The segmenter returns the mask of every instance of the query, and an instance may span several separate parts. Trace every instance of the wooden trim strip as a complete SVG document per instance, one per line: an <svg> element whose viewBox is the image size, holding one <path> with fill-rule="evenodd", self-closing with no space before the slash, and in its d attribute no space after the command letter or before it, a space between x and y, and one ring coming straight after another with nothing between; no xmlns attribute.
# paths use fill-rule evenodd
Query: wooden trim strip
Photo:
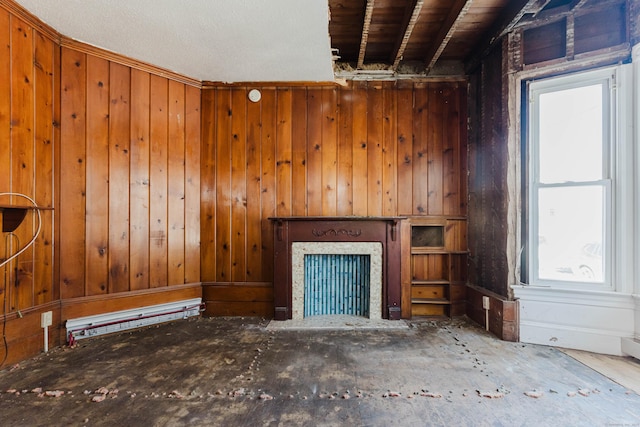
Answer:
<svg viewBox="0 0 640 427"><path fill-rule="evenodd" d="M337 82L333 81L320 82L316 81L312 82L301 81L291 82L277 82L273 81L257 82L231 82L209 81L203 81L201 89L215 89L219 87L245 87L249 88L272 89L295 87L326 87L328 86L332 87L343 86Z"/></svg>
<svg viewBox="0 0 640 427"><path fill-rule="evenodd" d="M12 0L0 0L0 7L4 8L11 14L31 25L34 29L40 32L44 35L50 38L55 42L59 44L61 35L53 28L39 19L26 9L14 1Z"/></svg>
<svg viewBox="0 0 640 427"><path fill-rule="evenodd" d="M66 36L60 36L60 46L76 50L80 52L88 54L135 69L170 79L174 81L199 88L202 88L202 82L200 81L169 70L119 54L112 52L74 40Z"/></svg>
<svg viewBox="0 0 640 427"><path fill-rule="evenodd" d="M201 282L195 282L182 285L167 286L158 288L150 288L127 292L121 292L113 294L95 295L61 300L60 302L63 309L67 307L74 306L80 304L107 300L128 299L133 297L175 292L188 290L193 288L197 288L203 285Z"/></svg>
<svg viewBox="0 0 640 427"><path fill-rule="evenodd" d="M56 300L44 304L38 305L4 315L0 315L0 323L6 321L10 321L30 315L30 314L48 311L54 311L60 309L60 300Z"/></svg>
<svg viewBox="0 0 640 427"><path fill-rule="evenodd" d="M74 40L67 36L61 34L53 28L39 19L30 12L12 0L0 0L0 7L5 8L8 12L25 21L38 31L49 37L60 46L76 50L83 53L90 54L103 59L146 72L173 80L188 85L198 88L202 88L202 82L199 80L141 61L137 60L112 52Z"/></svg>

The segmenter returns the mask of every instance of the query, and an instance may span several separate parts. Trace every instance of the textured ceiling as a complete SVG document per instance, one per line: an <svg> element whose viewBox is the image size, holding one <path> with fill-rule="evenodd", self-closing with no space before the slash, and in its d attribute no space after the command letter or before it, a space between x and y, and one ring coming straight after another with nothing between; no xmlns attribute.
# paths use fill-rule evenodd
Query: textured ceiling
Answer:
<svg viewBox="0 0 640 427"><path fill-rule="evenodd" d="M327 0L73 0L15 0L19 4L64 36L175 72L202 81L245 82L274 81L333 81L332 58L328 31L329 15Z"/></svg>

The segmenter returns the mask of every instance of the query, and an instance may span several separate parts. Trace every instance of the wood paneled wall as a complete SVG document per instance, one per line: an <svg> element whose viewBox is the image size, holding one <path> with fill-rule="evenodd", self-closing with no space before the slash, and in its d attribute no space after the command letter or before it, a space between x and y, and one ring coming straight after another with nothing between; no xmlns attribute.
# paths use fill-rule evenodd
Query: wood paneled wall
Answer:
<svg viewBox="0 0 640 427"><path fill-rule="evenodd" d="M64 39L12 1L0 1L0 192L19 192L33 198L41 206L51 209L42 211L42 231L34 246L20 255L18 259L0 270L0 298L6 351L0 349L0 367L30 356L42 350L43 342L40 312L54 311L50 345L60 344L66 319L202 295L200 283L200 88L170 73L147 66L123 65L133 61ZM0 257L1 261L28 242L38 226L35 215L30 213L14 234L2 233ZM0 204L29 204L18 197L1 196Z"/></svg>
<svg viewBox="0 0 640 427"><path fill-rule="evenodd" d="M59 140L59 110L58 106L59 74L58 67L59 47L48 35L38 31L27 22L4 9L0 9L0 193L13 192L23 194L35 200L39 206L50 208L55 206L54 164L55 147ZM54 210L42 210L42 230L34 245L0 270L0 300L2 307L3 334L6 340L12 343L6 355L4 347L0 352L0 361L7 362L20 359L32 354L36 341L43 345L37 307L50 307L59 297L58 288L55 284L54 227ZM37 231L38 221L35 212L29 212L21 225L12 233L3 232L0 244L0 260L4 261L29 242ZM28 201L20 197L1 196L0 204L31 205Z"/></svg>
<svg viewBox="0 0 640 427"><path fill-rule="evenodd" d="M200 89L63 46L61 54L61 131L60 250L62 254L60 269L60 292L63 299L118 293L200 281L199 217L200 213Z"/></svg>
<svg viewBox="0 0 640 427"><path fill-rule="evenodd" d="M273 216L305 216L466 215L466 83L462 82L351 82L345 87L325 86L259 87L263 98L256 104L247 99L247 92L254 87L220 85L202 88L202 177L201 188L202 216L202 281L227 283L270 282L272 278L272 229L268 217Z"/></svg>

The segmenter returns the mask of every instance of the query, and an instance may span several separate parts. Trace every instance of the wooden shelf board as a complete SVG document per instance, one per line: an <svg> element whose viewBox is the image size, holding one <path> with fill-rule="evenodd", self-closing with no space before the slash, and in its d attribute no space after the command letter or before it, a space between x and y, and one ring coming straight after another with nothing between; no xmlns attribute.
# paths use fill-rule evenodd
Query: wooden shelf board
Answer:
<svg viewBox="0 0 640 427"><path fill-rule="evenodd" d="M451 252L444 250L446 249L439 248L417 247L412 247L411 250L411 254L420 255L426 254L427 255L447 255Z"/></svg>
<svg viewBox="0 0 640 427"><path fill-rule="evenodd" d="M439 305L450 305L451 303L449 300L445 299L412 299L411 302L413 304L420 304Z"/></svg>
<svg viewBox="0 0 640 427"><path fill-rule="evenodd" d="M448 285L451 283L447 280L443 279L441 280L412 280L412 285L423 285L427 286L431 285L435 286L436 285Z"/></svg>

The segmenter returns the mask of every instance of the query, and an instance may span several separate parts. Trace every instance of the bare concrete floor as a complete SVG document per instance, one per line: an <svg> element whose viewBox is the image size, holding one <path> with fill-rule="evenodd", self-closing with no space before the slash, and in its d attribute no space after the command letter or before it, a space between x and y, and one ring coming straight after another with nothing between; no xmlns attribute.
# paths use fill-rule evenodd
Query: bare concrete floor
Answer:
<svg viewBox="0 0 640 427"><path fill-rule="evenodd" d="M59 348L0 373L0 424L14 426L76 425L145 426L201 425L206 426L510 426L573 426L640 425L640 396L614 382L558 350L541 346L502 342L465 320L409 322L409 328L378 330L267 330L267 321L251 318L210 319L196 318L117 335L81 341L75 349Z"/></svg>

